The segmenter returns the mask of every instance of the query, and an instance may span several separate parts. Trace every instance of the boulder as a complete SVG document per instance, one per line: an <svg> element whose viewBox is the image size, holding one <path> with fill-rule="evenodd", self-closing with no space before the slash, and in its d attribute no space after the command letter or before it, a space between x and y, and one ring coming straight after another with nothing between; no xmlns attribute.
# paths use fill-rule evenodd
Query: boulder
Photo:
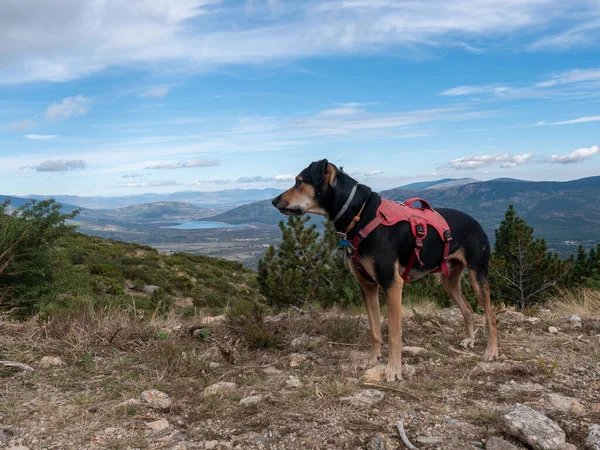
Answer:
<svg viewBox="0 0 600 450"><path fill-rule="evenodd" d="M557 423L535 410L523 404L518 403L504 409L502 415L502 421L505 431L512 436L536 450L557 450L566 445L566 436L564 432Z"/></svg>

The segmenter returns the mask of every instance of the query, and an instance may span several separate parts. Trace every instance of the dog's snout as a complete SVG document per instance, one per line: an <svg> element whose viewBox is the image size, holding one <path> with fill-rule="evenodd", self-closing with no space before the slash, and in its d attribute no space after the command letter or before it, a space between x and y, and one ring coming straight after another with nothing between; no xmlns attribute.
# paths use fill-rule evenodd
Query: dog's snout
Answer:
<svg viewBox="0 0 600 450"><path fill-rule="evenodd" d="M273 207L274 205L277 209L281 209L287 206L287 202L285 202L281 199L281 195L280 195L276 197L272 200Z"/></svg>
<svg viewBox="0 0 600 450"><path fill-rule="evenodd" d="M277 207L277 204L279 200L279 197L276 197L272 199L272 202L273 206Z"/></svg>

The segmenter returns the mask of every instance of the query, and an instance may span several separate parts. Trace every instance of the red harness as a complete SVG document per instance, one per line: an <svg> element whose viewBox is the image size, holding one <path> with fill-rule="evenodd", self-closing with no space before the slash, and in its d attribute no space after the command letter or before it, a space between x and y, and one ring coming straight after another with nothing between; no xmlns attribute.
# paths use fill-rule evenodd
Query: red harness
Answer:
<svg viewBox="0 0 600 450"><path fill-rule="evenodd" d="M448 262L450 242L452 239L449 226L444 218L430 206L428 202L419 198L411 198L402 203L383 199L377 211L376 217L369 223L351 240L350 244L354 250L352 257L353 266L364 276L371 279L358 260L358 246L378 225L391 226L399 222L406 221L410 223L411 229L416 241L415 246L409 261L402 274L402 278L407 283L410 279L409 273L417 261L422 268L423 264L420 258L420 251L423 245L423 241L427 235L427 226L429 225L435 228L444 243L443 259L440 265L431 272L441 272L443 276L448 277L449 273ZM418 201L422 204L419 208L413 207L413 203Z"/></svg>

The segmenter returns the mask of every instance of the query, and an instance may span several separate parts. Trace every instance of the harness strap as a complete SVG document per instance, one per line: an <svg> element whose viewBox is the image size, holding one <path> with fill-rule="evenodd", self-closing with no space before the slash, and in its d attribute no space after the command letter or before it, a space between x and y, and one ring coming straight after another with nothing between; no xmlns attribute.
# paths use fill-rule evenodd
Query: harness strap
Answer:
<svg viewBox="0 0 600 450"><path fill-rule="evenodd" d="M334 223L338 221L348 209L356 193L358 185L358 182L352 189L350 194L348 198L342 208L338 213L333 220Z"/></svg>

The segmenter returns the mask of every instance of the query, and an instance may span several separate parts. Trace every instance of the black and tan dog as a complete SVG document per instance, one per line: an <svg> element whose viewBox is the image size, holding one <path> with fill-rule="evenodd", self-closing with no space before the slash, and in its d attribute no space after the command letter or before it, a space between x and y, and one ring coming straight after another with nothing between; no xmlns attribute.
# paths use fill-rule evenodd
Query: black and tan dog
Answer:
<svg viewBox="0 0 600 450"><path fill-rule="evenodd" d="M415 244L415 239L408 222L400 222L392 226L379 226L362 241L358 250L358 260L366 272L364 275L349 264L354 276L359 283L368 314L372 340L372 346L367 363L368 367L376 365L381 354L381 339L378 287L383 290L387 302L389 338L389 358L386 370L386 381L402 380L402 293L404 281L401 275L409 263ZM375 217L382 198L367 186L360 184L325 159L311 164L296 177L295 185L271 201L285 215L318 214L335 221L335 228L342 233L355 221L347 236L350 240ZM492 360L498 357L496 321L490 301L490 291L487 277L490 251L489 240L479 223L469 215L454 209L438 208L437 212L445 219L452 232L449 255L450 277L442 277L444 287L449 296L458 304L464 317L467 338L460 344L465 348L474 347L475 337L474 332L473 311L461 292L461 277L464 270L468 270L469 280L485 312L488 336L485 360ZM411 271L410 276L411 281L431 272L441 265L444 245L438 233L431 229L425 238L420 254L422 266ZM346 211L340 214L350 197L351 201Z"/></svg>

